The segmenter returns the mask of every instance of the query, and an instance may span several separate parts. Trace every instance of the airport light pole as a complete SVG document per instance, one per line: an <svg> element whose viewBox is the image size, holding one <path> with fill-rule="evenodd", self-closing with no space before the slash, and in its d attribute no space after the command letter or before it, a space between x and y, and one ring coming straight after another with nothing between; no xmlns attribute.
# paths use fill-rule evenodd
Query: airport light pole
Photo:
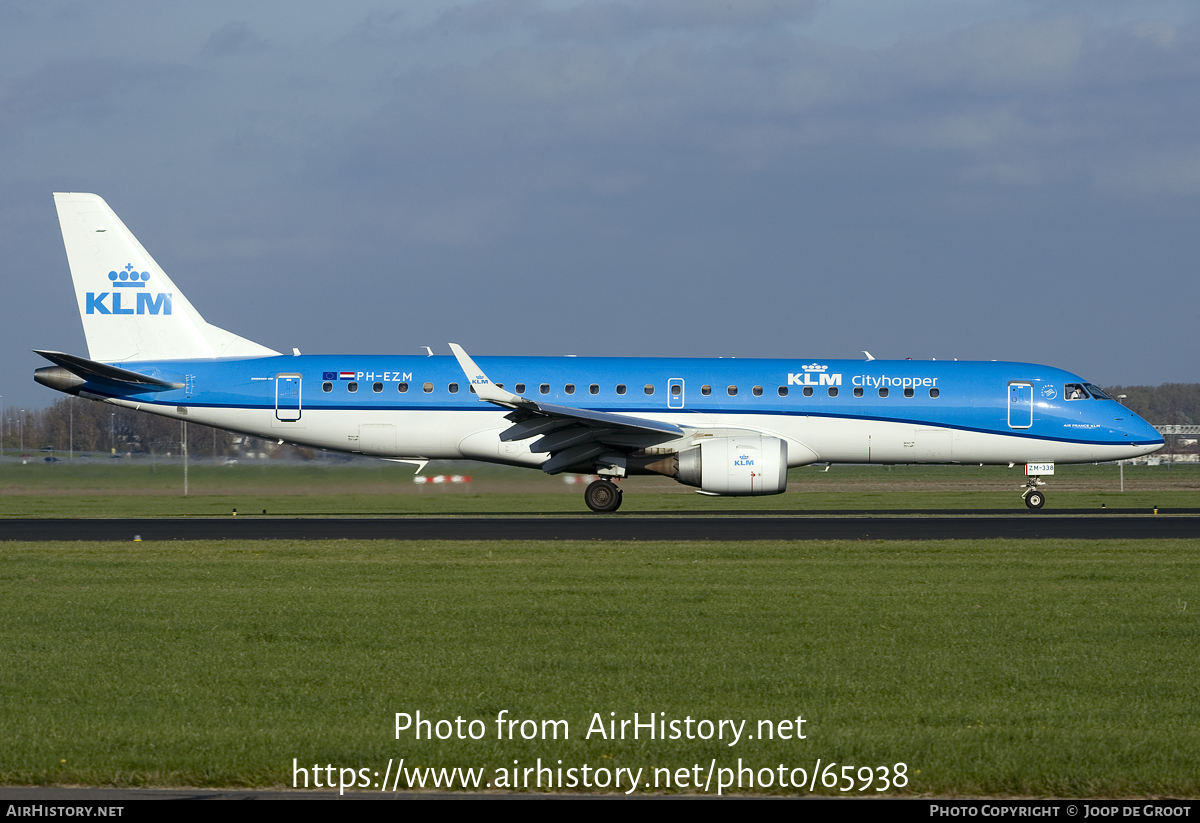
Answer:
<svg viewBox="0 0 1200 823"><path fill-rule="evenodd" d="M1124 490L1123 475L1123 471L1124 461L1118 461L1120 472L1120 491L1122 494ZM1127 398L1127 395L1121 394L1117 396L1118 401L1124 405L1123 401Z"/></svg>
<svg viewBox="0 0 1200 823"><path fill-rule="evenodd" d="M110 455L115 455L115 413L110 413Z"/></svg>
<svg viewBox="0 0 1200 823"><path fill-rule="evenodd" d="M184 490L184 497L188 496L188 454L187 431L187 421L181 421L181 443L183 458Z"/></svg>

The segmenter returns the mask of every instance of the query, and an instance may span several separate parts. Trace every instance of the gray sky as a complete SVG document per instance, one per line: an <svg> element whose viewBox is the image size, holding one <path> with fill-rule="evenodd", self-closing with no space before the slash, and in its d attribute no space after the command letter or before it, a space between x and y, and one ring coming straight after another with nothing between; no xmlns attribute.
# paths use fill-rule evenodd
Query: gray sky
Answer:
<svg viewBox="0 0 1200 823"><path fill-rule="evenodd" d="M33 383L37 347L86 354L50 192L91 191L105 198L208 321L282 351L404 354L459 341L472 353L828 358L856 356L1028 360L1069 368L1102 385L1199 381L1200 276L1200 4L1189 2L862 0L634 0L442 2L0 2L0 243L5 253L0 391L6 405L44 406L59 396Z"/></svg>

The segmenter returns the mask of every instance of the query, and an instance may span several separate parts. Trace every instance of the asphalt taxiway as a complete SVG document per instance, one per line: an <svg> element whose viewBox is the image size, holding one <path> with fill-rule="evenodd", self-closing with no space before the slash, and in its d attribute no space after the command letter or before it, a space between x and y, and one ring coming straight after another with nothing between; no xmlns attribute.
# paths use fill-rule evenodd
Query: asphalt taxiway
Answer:
<svg viewBox="0 0 1200 823"><path fill-rule="evenodd" d="M619 540L660 541L839 540L1048 539L1157 539L1200 538L1200 516L1167 512L1134 514L1110 512L1103 514L909 514L749 514L668 516L659 514L568 516L545 515L422 517L316 517L294 518L268 516L102 519L0 519L0 541L32 541L327 540Z"/></svg>

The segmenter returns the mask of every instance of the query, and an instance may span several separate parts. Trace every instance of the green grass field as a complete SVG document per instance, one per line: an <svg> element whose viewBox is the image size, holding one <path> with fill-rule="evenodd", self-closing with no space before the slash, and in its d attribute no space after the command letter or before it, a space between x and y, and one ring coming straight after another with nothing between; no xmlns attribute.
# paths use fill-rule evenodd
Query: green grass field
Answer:
<svg viewBox="0 0 1200 823"><path fill-rule="evenodd" d="M821 769L851 766L855 784L903 762L909 782L893 792L943 795L1200 796L1200 728L1196 612L1200 541L1098 541L624 543L200 542L186 543L0 543L0 784L292 786L294 763L352 769L355 784L403 757L407 766L494 769L535 766L645 769L639 791L695 791L696 772L681 786L679 769L754 769ZM535 472L488 466L432 465L425 474L471 474L472 485L414 485L411 467L376 463L192 465L186 499L178 461L0 462L0 517L241 515L312 516L584 511L580 487ZM666 480L632 478L623 511L992 508L1021 511L1019 470L999 467L841 467L793 470L787 495L715 500ZM1123 495L1115 466L1061 467L1046 489L1053 508L1200 508L1200 466L1126 467ZM750 735L760 721L805 718L806 740L610 740L586 733L593 717L631 720L634 715L744 721ZM419 712L426 718L485 722L481 740L396 740L394 714ZM493 721L503 709L511 719L568 721L568 740L497 740ZM741 791L799 792L775 784Z"/></svg>
<svg viewBox="0 0 1200 823"><path fill-rule="evenodd" d="M0 784L291 786L293 761L383 772L390 758L406 758L406 766L526 767L537 762L629 768L752 767L907 767L906 793L947 795L1200 796L1199 541L994 541L974 542L519 543L263 542L0 544L0 740ZM583 739L593 713L620 718L665 711L667 718L773 720L804 716L806 740L668 741ZM487 721L483 740L395 740L394 714L420 710L424 717ZM567 740L496 741L494 719L502 709L515 719L566 719L572 735Z"/></svg>
<svg viewBox="0 0 1200 823"><path fill-rule="evenodd" d="M472 484L414 485L413 467L372 460L341 464L288 464L266 460L255 465L215 466L200 460L189 468L189 497L182 497L183 475L179 461L152 460L110 461L102 458L72 463L0 462L0 517L105 517L229 515L236 508L240 515L311 516L471 513L585 512L581 487L533 470L472 464L432 464L423 474L469 474ZM1024 509L1019 492L1024 480L1020 468L958 466L834 467L827 472L815 467L791 470L787 494L749 498L711 498L665 478L635 477L625 481L623 512L879 509ZM1125 493L1121 493L1116 465L1059 466L1045 488L1048 511L1069 508L1200 508L1200 465L1125 467Z"/></svg>

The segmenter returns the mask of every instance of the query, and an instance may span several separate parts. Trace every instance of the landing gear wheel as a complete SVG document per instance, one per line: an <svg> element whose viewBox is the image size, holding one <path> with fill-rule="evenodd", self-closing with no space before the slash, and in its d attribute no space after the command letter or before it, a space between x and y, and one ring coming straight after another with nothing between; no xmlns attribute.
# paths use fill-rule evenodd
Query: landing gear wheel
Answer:
<svg viewBox="0 0 1200 823"><path fill-rule="evenodd" d="M585 503L594 512L614 512L620 507L622 500L622 494L619 488L609 480L594 480L585 490Z"/></svg>
<svg viewBox="0 0 1200 823"><path fill-rule="evenodd" d="M1025 498L1025 502L1028 508L1032 510L1039 510L1045 505L1045 497L1042 492L1035 490L1028 493Z"/></svg>

